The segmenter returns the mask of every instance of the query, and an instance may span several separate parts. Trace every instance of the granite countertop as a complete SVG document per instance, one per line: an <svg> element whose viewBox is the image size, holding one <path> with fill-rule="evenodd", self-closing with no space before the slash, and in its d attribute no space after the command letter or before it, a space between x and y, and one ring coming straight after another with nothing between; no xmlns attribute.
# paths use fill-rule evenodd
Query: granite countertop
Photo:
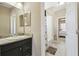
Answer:
<svg viewBox="0 0 79 59"><path fill-rule="evenodd" d="M20 35L22 36L16 35L18 36L14 36L5 38L1 38L0 41L0 45L4 45L10 43L22 40L29 38L32 38L32 35Z"/></svg>

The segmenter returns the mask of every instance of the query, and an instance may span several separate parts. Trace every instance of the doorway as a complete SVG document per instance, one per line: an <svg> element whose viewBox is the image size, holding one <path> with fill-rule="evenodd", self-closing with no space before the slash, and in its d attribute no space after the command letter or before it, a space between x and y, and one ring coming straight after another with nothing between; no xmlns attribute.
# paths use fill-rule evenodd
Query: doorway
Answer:
<svg viewBox="0 0 79 59"><path fill-rule="evenodd" d="M47 35L46 48L46 54L45 52L46 56L51 56L49 55L54 56L66 56L66 48L65 43L66 45L65 40L66 35L65 37L66 30L65 32L66 28L65 29L66 25L65 24L66 20L66 16L65 18L66 14L66 10L65 5L60 6L62 5L56 5L52 7L46 9L46 17L45 18L47 19L44 19L48 22L46 22L47 26ZM53 1L52 5L55 4ZM48 6L50 3L47 3ZM57 2L56 4L58 4Z"/></svg>

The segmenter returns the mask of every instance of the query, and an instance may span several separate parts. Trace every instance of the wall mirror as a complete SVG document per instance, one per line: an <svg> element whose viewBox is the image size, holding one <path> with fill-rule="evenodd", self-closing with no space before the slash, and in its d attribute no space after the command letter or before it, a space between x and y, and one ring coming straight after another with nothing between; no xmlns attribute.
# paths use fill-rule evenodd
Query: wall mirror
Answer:
<svg viewBox="0 0 79 59"><path fill-rule="evenodd" d="M21 14L19 17L20 21L20 25L21 27L24 26L31 26L31 12L29 12L27 13Z"/></svg>

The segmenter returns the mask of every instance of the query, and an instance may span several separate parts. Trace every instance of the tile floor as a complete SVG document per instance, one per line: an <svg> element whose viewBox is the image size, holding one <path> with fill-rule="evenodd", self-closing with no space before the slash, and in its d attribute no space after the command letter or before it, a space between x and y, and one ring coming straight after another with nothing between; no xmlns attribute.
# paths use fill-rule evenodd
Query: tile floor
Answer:
<svg viewBox="0 0 79 59"><path fill-rule="evenodd" d="M50 46L57 48L57 50L55 54L56 55L49 54L51 53L46 53L46 56L66 56L66 51L65 42L65 38L58 38L60 39L49 43L49 47Z"/></svg>

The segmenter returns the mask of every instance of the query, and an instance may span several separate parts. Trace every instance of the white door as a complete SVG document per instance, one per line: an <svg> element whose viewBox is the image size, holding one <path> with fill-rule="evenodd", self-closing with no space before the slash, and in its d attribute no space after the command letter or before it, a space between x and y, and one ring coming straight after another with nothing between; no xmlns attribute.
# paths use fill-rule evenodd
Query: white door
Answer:
<svg viewBox="0 0 79 59"><path fill-rule="evenodd" d="M76 32L77 30L77 3L75 2L69 2L68 4L67 2L66 8L67 12L66 13L66 52L68 53L65 53L69 56L77 56L78 54L78 37Z"/></svg>

